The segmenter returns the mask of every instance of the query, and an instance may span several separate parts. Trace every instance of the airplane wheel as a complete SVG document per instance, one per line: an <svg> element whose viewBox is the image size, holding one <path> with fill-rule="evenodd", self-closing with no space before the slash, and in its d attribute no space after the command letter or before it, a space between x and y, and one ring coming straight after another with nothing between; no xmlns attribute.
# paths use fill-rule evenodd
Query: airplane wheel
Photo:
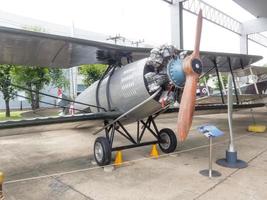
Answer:
<svg viewBox="0 0 267 200"><path fill-rule="evenodd" d="M169 153L174 152L177 146L177 139L175 134L172 130L168 128L165 128L161 130L160 129L159 136L160 141L159 146L162 152L167 153Z"/></svg>
<svg viewBox="0 0 267 200"><path fill-rule="evenodd" d="M111 148L108 139L107 139L104 137L99 137L95 140L94 147L94 156L95 160L99 166L102 166L110 164L111 160Z"/></svg>

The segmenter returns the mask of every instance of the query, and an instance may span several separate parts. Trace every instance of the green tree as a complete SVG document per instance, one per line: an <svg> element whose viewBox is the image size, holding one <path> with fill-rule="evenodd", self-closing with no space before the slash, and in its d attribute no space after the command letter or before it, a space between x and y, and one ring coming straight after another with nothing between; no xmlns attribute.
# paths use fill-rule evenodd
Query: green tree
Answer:
<svg viewBox="0 0 267 200"><path fill-rule="evenodd" d="M65 76L64 77L64 73L63 69L59 68L51 68L49 69L49 73L51 80L51 84L58 88L68 88L69 84L69 83Z"/></svg>
<svg viewBox="0 0 267 200"><path fill-rule="evenodd" d="M27 96L29 97L29 101L33 110L37 109L40 107L39 103L40 99L40 95L39 93L43 88L45 85L49 84L51 80L50 76L49 69L45 67L41 67L23 66L18 66L14 68L13 67L12 73L14 81L15 84L28 88L35 91L26 91Z"/></svg>
<svg viewBox="0 0 267 200"><path fill-rule="evenodd" d="M210 77L209 75L207 75L203 76L203 77L199 79L199 82L201 86L205 86L208 81Z"/></svg>
<svg viewBox="0 0 267 200"><path fill-rule="evenodd" d="M10 100L14 98L14 93L15 89L12 85L11 83L12 79L11 72L14 67L15 66L9 65L0 65L0 91L2 92L5 103L6 109L6 117L10 117L10 108L9 104Z"/></svg>
<svg viewBox="0 0 267 200"><path fill-rule="evenodd" d="M226 75L221 75L222 79L222 83L223 82L222 84L224 85L225 88L227 85L228 80ZM219 86L219 81L218 79L215 83L216 90L217 89L221 88Z"/></svg>
<svg viewBox="0 0 267 200"><path fill-rule="evenodd" d="M82 65L79 69L79 73L84 76L84 77L83 81L86 86L90 86L91 84L99 79L106 69L107 67L107 65L99 64L91 64L89 65Z"/></svg>
<svg viewBox="0 0 267 200"><path fill-rule="evenodd" d="M43 28L39 26L23 26L22 28L25 30L36 32L40 32L45 33L46 32L45 28Z"/></svg>

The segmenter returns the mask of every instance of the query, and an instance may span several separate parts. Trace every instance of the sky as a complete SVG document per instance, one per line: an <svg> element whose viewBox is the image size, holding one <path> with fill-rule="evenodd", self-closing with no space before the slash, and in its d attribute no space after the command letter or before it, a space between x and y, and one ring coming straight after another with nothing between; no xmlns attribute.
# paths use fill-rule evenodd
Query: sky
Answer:
<svg viewBox="0 0 267 200"><path fill-rule="evenodd" d="M170 6L161 0L70 0L7 0L0 0L1 5L0 10L53 23L60 24L71 27L73 23L75 28L83 29L112 36L119 34L132 40L144 39L145 43L155 45L166 44L170 44L171 39L170 12ZM239 53L239 36L209 22L204 19L201 46L201 50ZM217 8L241 22L247 21L255 18L236 4L231 0L216 1L212 0L204 0L204 1ZM196 17L188 12L184 11L184 49L193 49L195 29ZM267 63L267 48L262 47L252 42L249 42L249 53L262 55L266 58L258 64Z"/></svg>

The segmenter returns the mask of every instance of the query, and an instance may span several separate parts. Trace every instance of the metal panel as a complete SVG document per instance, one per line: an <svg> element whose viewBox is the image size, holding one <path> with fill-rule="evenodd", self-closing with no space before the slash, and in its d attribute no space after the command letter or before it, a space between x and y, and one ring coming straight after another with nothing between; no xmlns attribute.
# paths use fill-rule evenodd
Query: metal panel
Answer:
<svg viewBox="0 0 267 200"><path fill-rule="evenodd" d="M221 72L230 72L228 59L230 59L232 69L235 70L237 69L246 67L259 60L262 59L262 56L257 56L242 54L221 53L217 52L200 52L200 56L203 64L203 71L204 73L207 72L210 68L215 67L214 62L214 60L217 64L218 70Z"/></svg>
<svg viewBox="0 0 267 200"><path fill-rule="evenodd" d="M123 57L129 57L133 61L149 56L150 48L140 48L123 46L87 40L68 37L35 32L9 28L4 27L0 27L0 64L13 64L34 66L67 67L71 67L83 64L99 63L103 63L107 64L116 61Z"/></svg>
<svg viewBox="0 0 267 200"><path fill-rule="evenodd" d="M266 9L267 7L267 1L265 0L232 0L235 2L245 9L246 10L252 14L256 17L267 17Z"/></svg>
<svg viewBox="0 0 267 200"><path fill-rule="evenodd" d="M106 97L107 82L108 76L103 80L100 86L99 94L100 106L108 110L107 98L110 98L111 109L119 112L124 113L128 111L132 108L150 97L150 95L147 90L144 80L144 71L146 60L147 59L143 59L138 61L116 69L115 73L111 76L109 90L110 88L110 97ZM141 119L154 112L161 108L161 104L153 99L147 103L130 114L129 114L128 118L135 119ZM82 93L78 96L76 100L82 102L90 104L96 104L96 90L97 82L96 82L88 88ZM75 104L75 108L82 109L86 109L86 106L82 105ZM97 109L91 108L91 112L97 112Z"/></svg>
<svg viewBox="0 0 267 200"><path fill-rule="evenodd" d="M121 58L129 58L132 62L149 56L150 48L142 48L122 46L99 42L87 40L41 33L9 28L0 27L0 64L13 64L33 66L58 67L71 67L83 64L102 63L106 64L121 60ZM225 71L229 70L224 61L230 56L233 61L232 65L233 69L240 68L242 63L244 67L262 58L259 56L253 56L238 54L231 54L211 52L201 52L201 56L203 63L203 72L207 71L212 65L212 59L218 60L218 66L220 71ZM179 53L185 50L178 50Z"/></svg>

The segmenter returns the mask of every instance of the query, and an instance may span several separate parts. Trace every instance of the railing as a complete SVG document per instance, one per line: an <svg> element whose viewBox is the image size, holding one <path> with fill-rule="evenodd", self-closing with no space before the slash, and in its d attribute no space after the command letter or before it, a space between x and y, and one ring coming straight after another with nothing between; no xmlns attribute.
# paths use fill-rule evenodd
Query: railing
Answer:
<svg viewBox="0 0 267 200"><path fill-rule="evenodd" d="M198 14L199 9L202 9L203 13L203 18L217 25L235 33L239 35L243 35L241 30L242 23L223 12L202 1L203 0L185 0L187 1L183 1L183 9L186 11L196 15ZM267 37L259 33L253 33L255 34L248 35L248 39L262 46L267 48Z"/></svg>

